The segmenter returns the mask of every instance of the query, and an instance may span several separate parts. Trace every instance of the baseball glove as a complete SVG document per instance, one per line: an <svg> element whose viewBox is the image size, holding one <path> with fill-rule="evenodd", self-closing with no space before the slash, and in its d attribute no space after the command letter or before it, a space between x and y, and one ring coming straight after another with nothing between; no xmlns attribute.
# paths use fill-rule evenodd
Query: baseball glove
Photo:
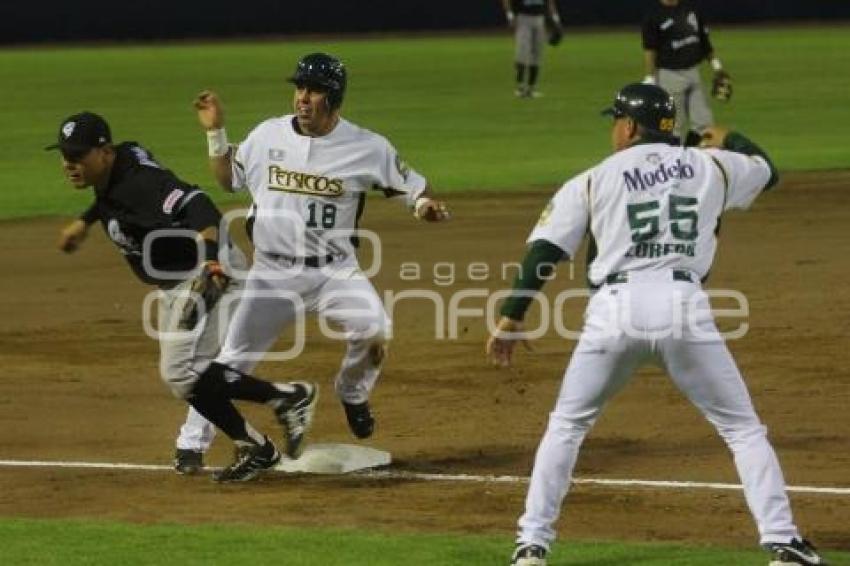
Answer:
<svg viewBox="0 0 850 566"><path fill-rule="evenodd" d="M727 72L720 70L715 73L712 83L711 93L714 98L726 102L728 102L732 96L733 89L731 77Z"/></svg>
<svg viewBox="0 0 850 566"><path fill-rule="evenodd" d="M547 38L548 44L552 46L556 46L560 44L563 38L564 33L562 25L550 15L547 15L545 19Z"/></svg>
<svg viewBox="0 0 850 566"><path fill-rule="evenodd" d="M230 282L230 278L226 275L217 261L207 261L203 265L199 274L193 279L189 289L190 293L181 313L178 323L179 330L191 330L195 328L201 315L208 313L212 310L225 292Z"/></svg>

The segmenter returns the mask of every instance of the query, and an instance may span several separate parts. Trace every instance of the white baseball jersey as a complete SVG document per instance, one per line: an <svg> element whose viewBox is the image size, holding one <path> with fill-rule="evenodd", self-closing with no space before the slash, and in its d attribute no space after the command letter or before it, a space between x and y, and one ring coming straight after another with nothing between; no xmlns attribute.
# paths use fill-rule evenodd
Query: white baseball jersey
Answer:
<svg viewBox="0 0 850 566"><path fill-rule="evenodd" d="M234 190L249 190L257 209L253 235L255 248L264 252L299 257L334 255L348 256L354 253L352 237L363 208L366 191L376 189L384 191L387 196L405 196L407 205L412 206L428 184L425 178L407 166L387 139L341 118L335 128L323 137L311 137L298 134L293 127L294 115L267 119L258 125L237 148L232 164L232 183Z"/></svg>
<svg viewBox="0 0 850 566"><path fill-rule="evenodd" d="M599 253L589 264L588 277L593 286L603 283L607 275L619 272L669 268L689 270L703 279L711 268L717 244L716 233L722 211L733 208L747 208L766 185L771 175L768 164L763 158L717 149L686 148L662 143L642 143L618 152L596 166L574 177L564 184L547 206L528 239L529 243L539 239L550 241L574 258L583 236L589 231Z"/></svg>

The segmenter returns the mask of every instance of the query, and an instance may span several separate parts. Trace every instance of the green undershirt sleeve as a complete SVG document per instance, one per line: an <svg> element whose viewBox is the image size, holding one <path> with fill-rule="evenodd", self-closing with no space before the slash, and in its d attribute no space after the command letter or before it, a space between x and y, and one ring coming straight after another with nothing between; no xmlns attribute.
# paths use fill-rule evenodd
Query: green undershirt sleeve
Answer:
<svg viewBox="0 0 850 566"><path fill-rule="evenodd" d="M778 182L779 178L778 173L773 163L766 152L748 138L739 132L728 132L723 144L724 149L747 155L757 155L763 158L767 163L770 169L771 176L763 190L767 190L771 188Z"/></svg>
<svg viewBox="0 0 850 566"><path fill-rule="evenodd" d="M547 240L535 240L529 247L521 265L521 269L513 284L513 292L504 303L500 311L501 315L518 321L522 320L536 292L540 290L545 282L552 273L557 263L570 257L560 248Z"/></svg>

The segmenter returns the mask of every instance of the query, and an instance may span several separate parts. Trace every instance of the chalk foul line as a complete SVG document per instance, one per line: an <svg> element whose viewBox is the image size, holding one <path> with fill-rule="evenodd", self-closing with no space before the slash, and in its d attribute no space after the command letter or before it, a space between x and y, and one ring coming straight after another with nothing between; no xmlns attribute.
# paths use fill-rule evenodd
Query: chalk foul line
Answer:
<svg viewBox="0 0 850 566"><path fill-rule="evenodd" d="M353 472L348 475L377 479L407 480L445 482L489 483L496 484L527 484L530 478L523 476L426 473L400 470L385 469ZM592 485L623 488L636 487L667 489L742 490L742 486L738 484L707 482L627 479L581 478L572 478L575 485ZM127 463L50 461L0 460L0 467L25 467L149 471L173 471L172 466ZM799 493L850 496L850 487L789 486L785 486L788 492Z"/></svg>

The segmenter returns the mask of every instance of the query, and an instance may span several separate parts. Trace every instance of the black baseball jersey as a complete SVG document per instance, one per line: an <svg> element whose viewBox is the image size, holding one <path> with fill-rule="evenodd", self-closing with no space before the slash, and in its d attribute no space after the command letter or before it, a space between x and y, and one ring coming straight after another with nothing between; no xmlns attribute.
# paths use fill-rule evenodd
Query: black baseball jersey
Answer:
<svg viewBox="0 0 850 566"><path fill-rule="evenodd" d="M657 51L656 67L666 69L684 69L696 66L713 51L708 32L701 17L690 2L683 0L677 6L668 6L658 3L645 19L642 28L643 48Z"/></svg>
<svg viewBox="0 0 850 566"><path fill-rule="evenodd" d="M514 12L518 14L535 15L541 15L545 14L547 0L511 0L511 7Z"/></svg>
<svg viewBox="0 0 850 566"><path fill-rule="evenodd" d="M120 250L134 272L143 282L168 288L185 279L178 274L194 269L200 260L195 239L198 232L210 226L218 226L221 214L206 194L199 187L186 183L161 166L148 151L135 142L125 142L116 146L116 156L106 188L95 190L95 202L81 217L88 225L99 220L108 236ZM160 235L163 229L184 229L192 232L182 235ZM151 272L146 263L155 270L169 274ZM146 237L150 239L150 244L145 246Z"/></svg>

